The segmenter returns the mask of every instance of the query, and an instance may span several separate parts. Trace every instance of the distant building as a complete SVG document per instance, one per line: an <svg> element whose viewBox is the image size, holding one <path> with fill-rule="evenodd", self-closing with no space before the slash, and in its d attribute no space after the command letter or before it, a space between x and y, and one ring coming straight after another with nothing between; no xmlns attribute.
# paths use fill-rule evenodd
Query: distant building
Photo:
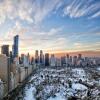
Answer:
<svg viewBox="0 0 100 100"><path fill-rule="evenodd" d="M40 64L43 64L45 62L43 61L44 59L43 55L44 57L43 53L43 52L44 51L40 50Z"/></svg>
<svg viewBox="0 0 100 100"><path fill-rule="evenodd" d="M39 64L39 54L37 49L35 52L35 63L38 64Z"/></svg>
<svg viewBox="0 0 100 100"><path fill-rule="evenodd" d="M66 58L67 57L63 56L61 58L61 64L62 66L66 66Z"/></svg>
<svg viewBox="0 0 100 100"><path fill-rule="evenodd" d="M24 55L23 63L24 67L28 67L29 65L29 63L28 56Z"/></svg>
<svg viewBox="0 0 100 100"><path fill-rule="evenodd" d="M78 60L81 60L82 58L82 54L78 54Z"/></svg>
<svg viewBox="0 0 100 100"><path fill-rule="evenodd" d="M25 63L24 62L24 54L21 54L20 61L21 64Z"/></svg>
<svg viewBox="0 0 100 100"><path fill-rule="evenodd" d="M9 54L9 45L3 45L1 48L1 53L6 55L8 58Z"/></svg>
<svg viewBox="0 0 100 100"><path fill-rule="evenodd" d="M57 67L61 67L61 59L60 58L56 58L56 65Z"/></svg>
<svg viewBox="0 0 100 100"><path fill-rule="evenodd" d="M45 66L49 66L49 54L47 52L45 55Z"/></svg>
<svg viewBox="0 0 100 100"><path fill-rule="evenodd" d="M67 54L66 57L66 66L69 66L70 65L70 61L69 54Z"/></svg>
<svg viewBox="0 0 100 100"><path fill-rule="evenodd" d="M31 65L34 65L35 64L34 57L32 57L31 60Z"/></svg>
<svg viewBox="0 0 100 100"><path fill-rule="evenodd" d="M18 57L18 47L19 39L19 35L16 35L14 38L13 51L13 55L14 59L16 57Z"/></svg>
<svg viewBox="0 0 100 100"><path fill-rule="evenodd" d="M72 56L69 57L70 63L68 64L72 65Z"/></svg>
<svg viewBox="0 0 100 100"><path fill-rule="evenodd" d="M76 66L77 64L77 60L78 62L77 57L78 56L74 56L73 59L73 65Z"/></svg>
<svg viewBox="0 0 100 100"><path fill-rule="evenodd" d="M9 54L10 59L10 63L13 63L13 58L12 51L10 51L10 56Z"/></svg>
<svg viewBox="0 0 100 100"><path fill-rule="evenodd" d="M50 58L50 66L56 66L56 59L53 53Z"/></svg>
<svg viewBox="0 0 100 100"><path fill-rule="evenodd" d="M27 57L27 63L30 64L31 63L30 58L30 54L28 52Z"/></svg>

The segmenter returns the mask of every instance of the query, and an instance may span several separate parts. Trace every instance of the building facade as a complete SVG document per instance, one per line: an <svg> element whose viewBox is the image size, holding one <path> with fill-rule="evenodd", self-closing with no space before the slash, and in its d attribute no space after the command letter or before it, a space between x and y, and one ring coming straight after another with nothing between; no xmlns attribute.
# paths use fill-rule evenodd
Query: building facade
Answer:
<svg viewBox="0 0 100 100"><path fill-rule="evenodd" d="M8 58L9 54L9 45L3 45L1 48L1 53L6 55Z"/></svg>

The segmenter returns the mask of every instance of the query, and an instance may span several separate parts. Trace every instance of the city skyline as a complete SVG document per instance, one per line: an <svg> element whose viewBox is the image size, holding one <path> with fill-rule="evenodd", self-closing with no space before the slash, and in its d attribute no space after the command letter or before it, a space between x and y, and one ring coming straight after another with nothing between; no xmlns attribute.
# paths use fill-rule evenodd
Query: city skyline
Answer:
<svg viewBox="0 0 100 100"><path fill-rule="evenodd" d="M0 47L4 44L9 44L11 48L13 44L13 37L18 34L20 38L19 43L19 53L29 53L33 54L35 50L42 50L45 52L52 52L56 53L67 52L73 52L84 51L89 52L89 51L93 52L98 52L99 55L100 53L100 1L98 0L49 0L51 1L45 0L8 0L0 0Z"/></svg>

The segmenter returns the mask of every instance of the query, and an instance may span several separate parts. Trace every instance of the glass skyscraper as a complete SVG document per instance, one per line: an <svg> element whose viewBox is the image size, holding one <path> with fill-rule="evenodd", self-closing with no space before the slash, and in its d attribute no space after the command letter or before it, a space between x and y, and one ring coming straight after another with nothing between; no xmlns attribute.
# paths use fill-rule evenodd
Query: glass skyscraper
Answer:
<svg viewBox="0 0 100 100"><path fill-rule="evenodd" d="M19 35L17 35L14 37L14 41L13 50L13 55L14 59L16 57L18 57L18 49L19 39Z"/></svg>

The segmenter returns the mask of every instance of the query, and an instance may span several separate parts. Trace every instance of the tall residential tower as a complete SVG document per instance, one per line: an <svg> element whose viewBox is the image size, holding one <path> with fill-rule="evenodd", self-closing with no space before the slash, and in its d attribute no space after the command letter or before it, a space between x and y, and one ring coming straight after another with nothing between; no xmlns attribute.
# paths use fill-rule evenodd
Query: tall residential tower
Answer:
<svg viewBox="0 0 100 100"><path fill-rule="evenodd" d="M19 53L18 50L19 39L19 35L16 35L14 38L13 51L13 55L14 59L16 56L17 58Z"/></svg>

